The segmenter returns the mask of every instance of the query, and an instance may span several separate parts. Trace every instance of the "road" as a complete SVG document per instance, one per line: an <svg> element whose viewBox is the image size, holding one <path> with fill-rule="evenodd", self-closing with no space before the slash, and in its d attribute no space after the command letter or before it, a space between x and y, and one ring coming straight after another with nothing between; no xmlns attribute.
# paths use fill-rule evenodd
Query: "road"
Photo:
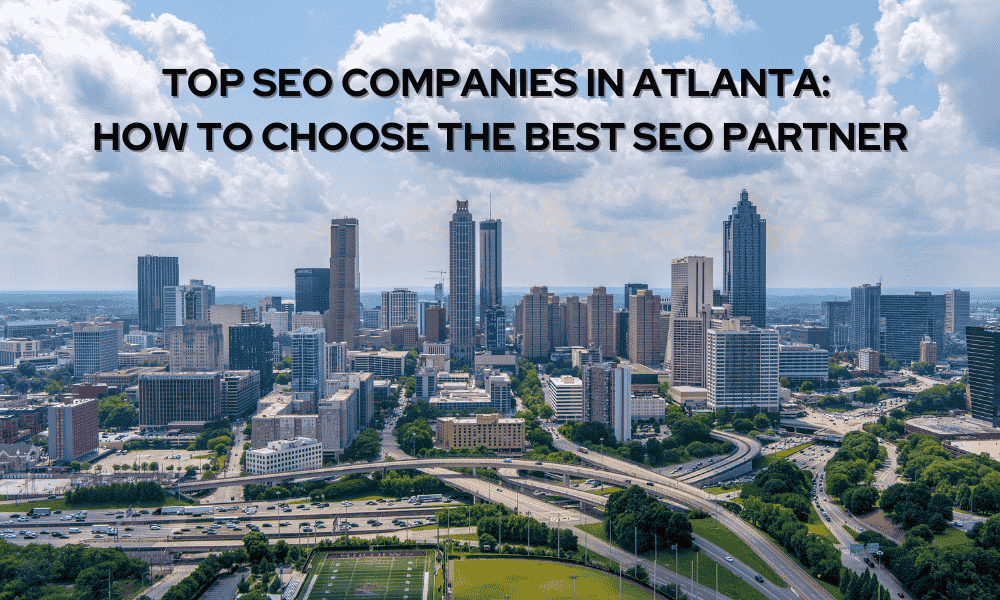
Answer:
<svg viewBox="0 0 1000 600"><path fill-rule="evenodd" d="M230 449L226 469L222 472L217 474L217 479L225 479L231 477L237 477L241 472L240 458L243 451L243 446L246 441L243 431L245 424L242 420L233 425L234 439L234 446ZM220 487L201 500L201 504L214 504L242 499L242 485Z"/></svg>
<svg viewBox="0 0 1000 600"><path fill-rule="evenodd" d="M178 583L193 572L197 567L197 565L175 565L173 569L172 573L160 580L140 594L140 597L144 595L149 597L152 600L159 600L174 584Z"/></svg>

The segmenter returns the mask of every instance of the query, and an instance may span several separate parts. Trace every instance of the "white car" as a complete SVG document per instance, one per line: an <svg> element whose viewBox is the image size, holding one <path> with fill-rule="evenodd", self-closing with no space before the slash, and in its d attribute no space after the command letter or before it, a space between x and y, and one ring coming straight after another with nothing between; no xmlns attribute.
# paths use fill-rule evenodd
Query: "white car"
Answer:
<svg viewBox="0 0 1000 600"><path fill-rule="evenodd" d="M152 530L159 530L162 528L158 525L154 525L156 524L150 526L151 531Z"/></svg>
<svg viewBox="0 0 1000 600"><path fill-rule="evenodd" d="M728 562L732 563L733 562L733 558L732 557L727 555L726 557L725 555L725 560Z"/></svg>

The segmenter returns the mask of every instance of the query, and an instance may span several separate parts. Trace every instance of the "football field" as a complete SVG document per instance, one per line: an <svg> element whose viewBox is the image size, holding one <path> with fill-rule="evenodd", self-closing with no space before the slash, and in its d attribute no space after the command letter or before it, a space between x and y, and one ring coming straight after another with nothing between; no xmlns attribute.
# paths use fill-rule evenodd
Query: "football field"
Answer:
<svg viewBox="0 0 1000 600"><path fill-rule="evenodd" d="M363 598L375 600L425 600L425 572L431 572L435 565L425 551L388 551L384 552L328 552L314 558L315 563L311 571L314 578L304 600L341 600ZM426 584L432 586L432 578Z"/></svg>

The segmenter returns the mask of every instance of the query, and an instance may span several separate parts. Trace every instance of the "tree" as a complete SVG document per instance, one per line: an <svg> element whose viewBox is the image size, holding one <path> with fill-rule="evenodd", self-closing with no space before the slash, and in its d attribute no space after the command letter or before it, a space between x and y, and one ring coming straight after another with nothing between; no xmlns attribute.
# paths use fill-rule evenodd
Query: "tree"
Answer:
<svg viewBox="0 0 1000 600"><path fill-rule="evenodd" d="M282 373L278 373L275 379L275 382L280 385L284 385L290 383L292 378L291 373L283 372Z"/></svg>
<svg viewBox="0 0 1000 600"><path fill-rule="evenodd" d="M922 362L916 362L912 364L911 369L914 372L921 375L930 375L934 374L935 370L935 365L932 363L926 362L920 361Z"/></svg>
<svg viewBox="0 0 1000 600"><path fill-rule="evenodd" d="M733 421L733 426L735 430L741 433L746 433L754 428L754 423L750 419L744 418L738 418Z"/></svg>
<svg viewBox="0 0 1000 600"><path fill-rule="evenodd" d="M771 424L769 419L765 413L759 413L753 417L753 422L754 428L760 431L764 430L769 428Z"/></svg>
<svg viewBox="0 0 1000 600"><path fill-rule="evenodd" d="M289 546L285 540L280 540L275 544L273 552L275 557L279 563L283 563L288 554L290 550Z"/></svg>
<svg viewBox="0 0 1000 600"><path fill-rule="evenodd" d="M248 532L242 539L244 547L251 563L257 563L273 557L266 535L259 532Z"/></svg>
<svg viewBox="0 0 1000 600"><path fill-rule="evenodd" d="M663 447L657 438L653 437L647 440L646 445L646 453L649 458L650 464L654 466L661 464L663 461L664 454Z"/></svg>
<svg viewBox="0 0 1000 600"><path fill-rule="evenodd" d="M34 364L27 362L22 362L17 365L16 369L19 374L24 377L29 378L33 378L37 374L37 370Z"/></svg>
<svg viewBox="0 0 1000 600"><path fill-rule="evenodd" d="M497 542L497 539L493 536L487 533L484 533L479 536L479 547L481 552L491 552L495 550Z"/></svg>
<svg viewBox="0 0 1000 600"><path fill-rule="evenodd" d="M779 385L784 388L789 389L791 388L791 384L790 380L786 377L781 377L779 380Z"/></svg>
<svg viewBox="0 0 1000 600"><path fill-rule="evenodd" d="M805 381L800 385L799 390L802 393L811 393L815 388L815 384L810 381Z"/></svg>
<svg viewBox="0 0 1000 600"><path fill-rule="evenodd" d="M110 413L106 422L106 427L122 430L137 426L139 422L138 412L132 404L128 403L123 403L117 405Z"/></svg>

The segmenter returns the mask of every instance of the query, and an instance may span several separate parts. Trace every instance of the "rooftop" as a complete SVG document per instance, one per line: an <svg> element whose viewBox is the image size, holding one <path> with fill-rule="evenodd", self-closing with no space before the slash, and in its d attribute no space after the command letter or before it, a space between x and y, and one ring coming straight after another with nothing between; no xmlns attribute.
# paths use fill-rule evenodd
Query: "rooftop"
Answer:
<svg viewBox="0 0 1000 600"><path fill-rule="evenodd" d="M915 426L937 435L954 436L973 436L985 434L1000 434L1000 429L995 428L984 422L967 417L926 416L906 420L907 424Z"/></svg>

